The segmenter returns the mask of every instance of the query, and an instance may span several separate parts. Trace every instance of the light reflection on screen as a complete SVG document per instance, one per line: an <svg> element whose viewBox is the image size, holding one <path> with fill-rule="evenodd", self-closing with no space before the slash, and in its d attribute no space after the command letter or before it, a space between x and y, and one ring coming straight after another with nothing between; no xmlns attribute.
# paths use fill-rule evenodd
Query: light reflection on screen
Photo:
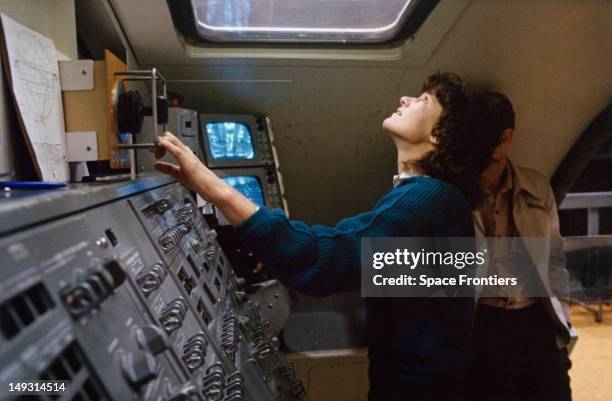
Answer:
<svg viewBox="0 0 612 401"><path fill-rule="evenodd" d="M217 160L228 159L254 159L254 150L250 130L246 124L237 122L225 121L227 122L213 122L205 124L212 157Z"/></svg>
<svg viewBox="0 0 612 401"><path fill-rule="evenodd" d="M230 177L223 178L224 181L233 187L244 195L254 203L259 206L265 206L265 202L261 185L259 181L256 177L248 176L236 176Z"/></svg>

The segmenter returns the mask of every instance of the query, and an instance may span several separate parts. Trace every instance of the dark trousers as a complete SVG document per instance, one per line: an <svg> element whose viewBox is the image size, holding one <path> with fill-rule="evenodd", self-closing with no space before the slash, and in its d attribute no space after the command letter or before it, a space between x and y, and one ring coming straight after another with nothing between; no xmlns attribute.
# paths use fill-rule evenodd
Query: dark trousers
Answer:
<svg viewBox="0 0 612 401"><path fill-rule="evenodd" d="M390 388L371 386L369 392L368 401L466 401L463 397L463 388L460 384L454 383L438 383L440 384L422 386L414 385L408 385L404 388Z"/></svg>
<svg viewBox="0 0 612 401"><path fill-rule="evenodd" d="M553 323L539 302L528 307L517 310L507 310L479 304L476 314L474 329L474 364L468 379L468 400L473 401L571 401L571 391L568 371L571 365L566 348L559 349L555 342Z"/></svg>

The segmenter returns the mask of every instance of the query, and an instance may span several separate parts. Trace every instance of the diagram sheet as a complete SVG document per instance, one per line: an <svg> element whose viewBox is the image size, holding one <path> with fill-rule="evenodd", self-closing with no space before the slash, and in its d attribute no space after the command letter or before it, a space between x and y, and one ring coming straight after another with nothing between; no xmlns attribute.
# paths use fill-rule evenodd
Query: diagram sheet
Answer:
<svg viewBox="0 0 612 401"><path fill-rule="evenodd" d="M68 181L69 177L66 155L65 138L59 74L55 48L52 40L18 23L4 14L0 15L2 32L2 50L3 64L9 78L8 83L15 101L17 114L38 174L43 181Z"/></svg>

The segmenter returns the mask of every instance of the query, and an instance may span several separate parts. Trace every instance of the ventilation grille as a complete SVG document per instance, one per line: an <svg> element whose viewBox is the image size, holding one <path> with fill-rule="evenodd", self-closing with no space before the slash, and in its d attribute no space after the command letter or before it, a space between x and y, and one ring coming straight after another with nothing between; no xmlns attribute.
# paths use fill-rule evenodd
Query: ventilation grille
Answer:
<svg viewBox="0 0 612 401"><path fill-rule="evenodd" d="M35 285L4 302L0 306L0 331L5 339L10 339L16 336L25 328L33 324L37 319L55 306L48 292L41 282Z"/></svg>
<svg viewBox="0 0 612 401"><path fill-rule="evenodd" d="M53 360L49 366L39 377L40 380L60 380L69 381L66 385L66 389L70 389L73 395L71 398L66 398L67 394L47 395L47 397L53 400L72 401L104 401L107 399L104 394L98 380L88 368L83 354L81 350L74 341L64 349L62 353ZM32 400L38 400L38 398L32 398Z"/></svg>

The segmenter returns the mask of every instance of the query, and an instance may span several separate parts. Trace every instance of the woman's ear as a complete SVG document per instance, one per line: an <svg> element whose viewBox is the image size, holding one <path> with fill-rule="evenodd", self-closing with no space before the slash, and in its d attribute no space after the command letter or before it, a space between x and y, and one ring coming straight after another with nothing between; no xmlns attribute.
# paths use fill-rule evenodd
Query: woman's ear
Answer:
<svg viewBox="0 0 612 401"><path fill-rule="evenodd" d="M432 134L434 133L430 133L429 136L429 141L431 144L438 145L439 143L438 137L434 135Z"/></svg>
<svg viewBox="0 0 612 401"><path fill-rule="evenodd" d="M501 143L505 144L508 146L510 146L512 142L514 130L512 128L508 128L502 132Z"/></svg>

